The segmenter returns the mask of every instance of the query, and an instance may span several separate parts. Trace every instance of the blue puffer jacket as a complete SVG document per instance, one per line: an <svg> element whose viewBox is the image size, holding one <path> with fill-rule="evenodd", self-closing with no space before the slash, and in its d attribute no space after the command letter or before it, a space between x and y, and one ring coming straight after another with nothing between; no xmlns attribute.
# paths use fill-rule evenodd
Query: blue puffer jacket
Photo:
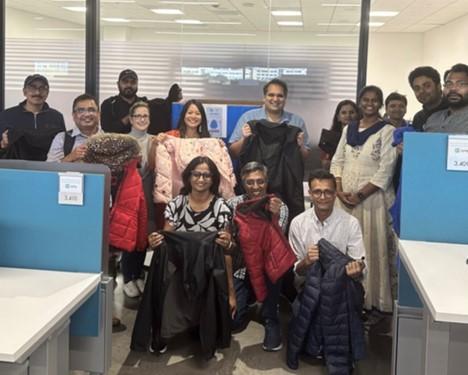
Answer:
<svg viewBox="0 0 468 375"><path fill-rule="evenodd" d="M312 265L308 271L303 291L297 298L293 306L293 316L289 325L287 356L287 365L292 369L297 369L299 354L304 353L315 357L322 354L325 358L329 375L341 375L350 374L353 362L365 358L365 347L364 330L361 318L364 292L361 284L353 280L346 275L345 267L352 259L338 250L326 240L322 239L319 242L320 260Z"/></svg>

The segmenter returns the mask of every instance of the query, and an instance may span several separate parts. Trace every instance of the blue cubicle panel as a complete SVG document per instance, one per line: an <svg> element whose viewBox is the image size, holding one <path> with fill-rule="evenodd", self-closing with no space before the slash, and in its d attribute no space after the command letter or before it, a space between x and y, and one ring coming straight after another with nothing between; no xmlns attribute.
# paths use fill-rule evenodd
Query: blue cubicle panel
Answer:
<svg viewBox="0 0 468 375"><path fill-rule="evenodd" d="M227 135L226 139L228 140L234 129L236 125L238 120L242 114L252 109L258 108L260 106L244 105L228 105L227 110ZM177 103L172 103L172 128L176 128L183 106L183 104Z"/></svg>
<svg viewBox="0 0 468 375"><path fill-rule="evenodd" d="M75 272L100 273L104 270L107 261L104 241L108 218L109 170L102 166L76 166L65 163L61 164L17 161L0 161L0 237L2 241L2 249L0 253L0 266L5 267L40 269ZM84 173L84 201L81 207L58 204L59 178L58 171L79 171ZM99 290L72 316L71 335L97 335L99 326Z"/></svg>
<svg viewBox="0 0 468 375"><path fill-rule="evenodd" d="M400 239L411 240L468 244L468 238L468 196L466 192L468 184L468 172L450 171L446 170L447 156L447 145L448 135L435 133L405 133L404 143L402 182L401 230ZM421 304L407 274L406 270L402 267L400 271L399 290L399 304L403 306L420 307Z"/></svg>

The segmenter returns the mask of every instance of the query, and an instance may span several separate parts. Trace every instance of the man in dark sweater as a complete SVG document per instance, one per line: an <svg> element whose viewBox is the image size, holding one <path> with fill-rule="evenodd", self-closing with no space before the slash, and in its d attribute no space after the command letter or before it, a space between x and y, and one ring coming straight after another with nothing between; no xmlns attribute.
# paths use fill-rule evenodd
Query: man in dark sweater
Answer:
<svg viewBox="0 0 468 375"><path fill-rule="evenodd" d="M42 161L46 159L47 152L54 137L58 132L65 131L65 125L63 115L58 111L49 107L46 102L49 92L49 84L47 78L39 74L34 74L27 77L24 82L23 93L26 99L16 106L7 109L0 113L0 129L1 139L0 148L6 150L8 158L16 158L30 160L37 160Z"/></svg>
<svg viewBox="0 0 468 375"><path fill-rule="evenodd" d="M110 97L103 101L101 108L101 127L104 132L123 133L125 134L130 132L131 126L129 120L129 109L135 102L140 101L148 102L146 97L139 97L136 95L138 90L138 76L133 70L127 69L120 72L117 84L119 91L118 95Z"/></svg>
<svg viewBox="0 0 468 375"><path fill-rule="evenodd" d="M412 125L418 131L423 131L423 126L428 118L435 112L448 108L448 104L442 93L441 80L440 75L435 69L429 66L421 66L413 70L408 76L409 83L414 92L417 99L423 106L422 110L421 110L414 115Z"/></svg>

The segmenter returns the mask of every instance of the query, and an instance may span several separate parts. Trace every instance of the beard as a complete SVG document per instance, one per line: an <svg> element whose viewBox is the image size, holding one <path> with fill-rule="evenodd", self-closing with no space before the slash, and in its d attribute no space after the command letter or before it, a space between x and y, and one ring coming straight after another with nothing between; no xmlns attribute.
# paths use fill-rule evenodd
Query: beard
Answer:
<svg viewBox="0 0 468 375"><path fill-rule="evenodd" d="M134 88L126 87L128 88L120 89L119 91L120 95L125 98L129 99L133 98L136 94L137 93L137 89L132 89Z"/></svg>
<svg viewBox="0 0 468 375"><path fill-rule="evenodd" d="M448 104L449 102L450 107L456 108L460 108L464 107L468 105L468 97L457 94L451 94L447 96Z"/></svg>

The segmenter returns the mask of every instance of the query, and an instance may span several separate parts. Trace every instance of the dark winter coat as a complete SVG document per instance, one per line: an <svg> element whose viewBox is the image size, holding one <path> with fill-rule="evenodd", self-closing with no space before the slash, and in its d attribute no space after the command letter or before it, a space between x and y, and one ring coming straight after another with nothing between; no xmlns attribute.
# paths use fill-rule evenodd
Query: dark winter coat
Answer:
<svg viewBox="0 0 468 375"><path fill-rule="evenodd" d="M319 244L320 260L312 265L308 271L303 291L296 300L293 307L293 316L291 320L288 336L287 363L290 368L298 369L298 355L304 353L315 357L322 354L325 358L329 375L346 375L351 373L352 363L365 357L365 346L364 331L361 316L364 293L362 286L358 281L354 281L346 275L345 265L353 260L338 250L326 240L320 239Z"/></svg>
<svg viewBox="0 0 468 375"><path fill-rule="evenodd" d="M171 309L177 309L177 306L165 306L166 293L172 277L175 272L181 272L185 297L191 301L200 305L199 326L199 334L203 356L207 359L212 357L216 348L224 348L230 346L231 320L229 310L227 278L225 267L223 250L214 242L218 232L163 232L165 239L162 245L155 250L143 296L138 310L132 335L131 349L146 351L151 341L156 348L161 341L162 321L162 313Z"/></svg>
<svg viewBox="0 0 468 375"><path fill-rule="evenodd" d="M301 130L300 128L285 124L272 123L266 120L256 120L248 122L252 130L252 136L248 137L244 143L240 155L240 159L241 167L251 161L257 161L267 166L268 170L268 180L269 192L276 194L285 202L288 207L291 219L304 211L303 179L304 175L304 168L302 156L297 141L297 137Z"/></svg>

